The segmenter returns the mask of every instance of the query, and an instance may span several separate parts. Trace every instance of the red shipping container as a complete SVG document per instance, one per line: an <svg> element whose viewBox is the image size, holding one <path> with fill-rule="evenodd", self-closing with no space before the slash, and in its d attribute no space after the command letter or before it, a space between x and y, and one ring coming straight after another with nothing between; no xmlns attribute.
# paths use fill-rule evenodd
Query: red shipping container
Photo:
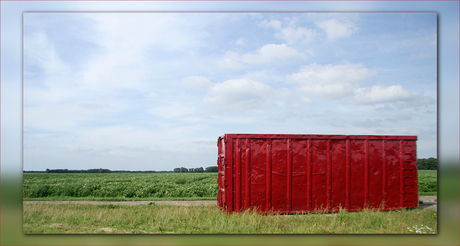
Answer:
<svg viewBox="0 0 460 246"><path fill-rule="evenodd" d="M341 135L308 135L274 134L226 134L218 138L218 204L220 209L228 213L244 211L248 209L254 209L262 213L280 213L284 214L312 212L337 212L341 208L347 211L359 211L366 208L385 210L393 210L418 207L416 136Z"/></svg>

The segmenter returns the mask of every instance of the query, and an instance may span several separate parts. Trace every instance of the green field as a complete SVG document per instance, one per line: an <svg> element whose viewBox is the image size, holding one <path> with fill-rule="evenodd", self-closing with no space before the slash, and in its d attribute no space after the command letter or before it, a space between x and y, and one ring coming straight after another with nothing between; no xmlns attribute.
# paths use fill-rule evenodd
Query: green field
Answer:
<svg viewBox="0 0 460 246"><path fill-rule="evenodd" d="M113 233L117 234L150 233L206 234L210 233L249 234L298 234L346 234L350 233L367 234L389 233L394 234L426 234L437 233L437 212L432 210L422 210L414 209L395 211L381 211L343 212L328 214L271 215L264 215L249 211L228 215L219 210L218 206L181 206L152 204L128 206L124 205L57 204L56 204L32 203L34 204L23 204L23 232L27 234L57 234L66 233L76 234ZM183 173L117 174L64 174L24 174L24 200L211 200L215 200L217 195L217 173L187 174ZM419 194L424 195L436 195L436 171L419 171Z"/></svg>
<svg viewBox="0 0 460 246"><path fill-rule="evenodd" d="M114 174L110 173L92 174L79 173L73 174L60 173L56 174L42 173L37 174L25 173L23 181L24 193L23 200L205 200L216 199L217 195L217 173L148 173L144 174L136 173L118 173ZM418 181L419 195L436 195L437 191L437 171L426 170L428 171L418 171Z"/></svg>
<svg viewBox="0 0 460 246"><path fill-rule="evenodd" d="M41 173L37 174L26 173L23 180L24 194L24 200L175 200L179 199L190 200L195 200L199 199L203 200L216 199L217 195L217 173L148 173L144 174L136 173L118 173L114 174L110 173L92 174L79 173L71 174L64 173L54 174Z"/></svg>
<svg viewBox="0 0 460 246"><path fill-rule="evenodd" d="M437 193L437 171L435 170L421 170L419 171L418 172L418 186L419 196L422 195L436 195Z"/></svg>

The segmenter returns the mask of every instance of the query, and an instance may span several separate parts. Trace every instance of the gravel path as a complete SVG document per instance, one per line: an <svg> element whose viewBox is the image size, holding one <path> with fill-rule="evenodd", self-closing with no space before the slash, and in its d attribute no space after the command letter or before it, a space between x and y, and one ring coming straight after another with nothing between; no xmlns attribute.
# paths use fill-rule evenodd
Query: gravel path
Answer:
<svg viewBox="0 0 460 246"><path fill-rule="evenodd" d="M212 201L24 201L23 204L40 203L63 204L69 203L76 204L83 204L106 205L111 205L109 204L116 205L145 205L150 203L161 204L175 205L190 206L213 205L217 205L217 201L210 200ZM437 196L420 196L419 199L420 202L419 209L437 210Z"/></svg>
<svg viewBox="0 0 460 246"><path fill-rule="evenodd" d="M437 212L437 196L420 196L419 199L419 203L421 202L421 204L419 204L419 210L420 209L436 210Z"/></svg>

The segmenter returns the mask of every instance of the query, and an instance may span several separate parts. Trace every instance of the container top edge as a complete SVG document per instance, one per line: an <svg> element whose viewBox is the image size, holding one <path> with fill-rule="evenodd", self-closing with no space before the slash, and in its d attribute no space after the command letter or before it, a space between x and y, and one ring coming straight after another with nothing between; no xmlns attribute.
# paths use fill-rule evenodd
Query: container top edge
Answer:
<svg viewBox="0 0 460 246"><path fill-rule="evenodd" d="M365 139L388 140L417 140L417 136L411 135L338 135L316 134L244 134L232 133L228 133L221 136L227 138L258 138L267 139L274 138L303 139L345 139L343 140L350 139Z"/></svg>

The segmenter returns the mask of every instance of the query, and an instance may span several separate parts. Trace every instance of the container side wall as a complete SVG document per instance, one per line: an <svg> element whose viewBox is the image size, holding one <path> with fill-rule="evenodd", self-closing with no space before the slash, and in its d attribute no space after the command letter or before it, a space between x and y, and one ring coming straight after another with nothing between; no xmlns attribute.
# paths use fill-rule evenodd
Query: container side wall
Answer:
<svg viewBox="0 0 460 246"><path fill-rule="evenodd" d="M400 174L399 145L399 140L394 140L392 141L386 141L386 155L387 177L387 190L386 203L388 209L397 209L401 208L400 200L402 195L400 192L401 181L400 178Z"/></svg>
<svg viewBox="0 0 460 246"><path fill-rule="evenodd" d="M308 202L308 180L309 180L307 167L308 168L307 162L308 154L308 140L293 140L292 143L292 210L297 211L306 211Z"/></svg>
<svg viewBox="0 0 460 246"><path fill-rule="evenodd" d="M350 176L351 186L350 190L351 194L350 199L350 210L357 210L362 209L364 204L365 190L365 184L364 186L365 178L364 172L365 170L365 140L352 140L350 144L351 144L350 149L350 159L351 171Z"/></svg>
<svg viewBox="0 0 460 246"><path fill-rule="evenodd" d="M312 168L312 210L322 210L328 208L327 199L327 140L312 140L312 158L311 162Z"/></svg>
<svg viewBox="0 0 460 246"><path fill-rule="evenodd" d="M251 207L256 208L261 211L268 211L266 202L267 198L266 188L267 176L267 166L266 162L267 158L267 147L266 140L260 139L252 139L250 142L251 150L250 154L251 172L251 185L250 190L251 194L250 199L251 203Z"/></svg>
<svg viewBox="0 0 460 246"><path fill-rule="evenodd" d="M418 207L418 201L416 155L416 137L386 136L348 136L344 137L320 135L275 135L227 134L217 141L218 153L217 161L218 167L218 193L217 202L220 209L230 213L253 209L266 213L275 212L285 213L331 211L337 211L340 206L350 211L359 211L367 206L371 208L396 209L403 207Z"/></svg>
<svg viewBox="0 0 460 246"><path fill-rule="evenodd" d="M331 194L332 196L331 201L331 205L332 209L337 210L339 207L346 208L346 163L346 140L333 140L332 143L332 189Z"/></svg>
<svg viewBox="0 0 460 246"><path fill-rule="evenodd" d="M284 139L280 140L275 138L272 142L272 197L272 208L276 211L286 211L287 207L287 159L287 141Z"/></svg>
<svg viewBox="0 0 460 246"><path fill-rule="evenodd" d="M383 185L383 177L384 169L383 171L382 148L382 140L369 140L369 206L373 208L378 208L382 205L383 197L382 189Z"/></svg>

